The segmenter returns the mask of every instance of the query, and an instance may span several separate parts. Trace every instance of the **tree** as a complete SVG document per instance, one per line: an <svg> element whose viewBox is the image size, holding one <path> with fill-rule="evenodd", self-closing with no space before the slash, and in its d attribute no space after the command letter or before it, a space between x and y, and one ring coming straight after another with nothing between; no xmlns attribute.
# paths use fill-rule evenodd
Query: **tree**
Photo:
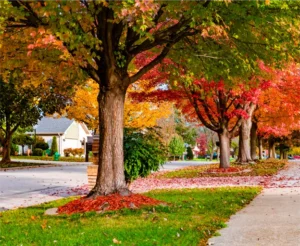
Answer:
<svg viewBox="0 0 300 246"><path fill-rule="evenodd" d="M175 111L175 122L176 124L175 129L177 134L183 138L184 142L190 145L195 145L196 141L197 134L198 134L196 129L193 125L192 123L187 122L183 115L180 117L178 112L176 113Z"/></svg>
<svg viewBox="0 0 300 246"><path fill-rule="evenodd" d="M300 109L300 101L297 93L299 90L299 80L300 76L299 71L299 66L293 64L286 64L285 69L278 69L273 73L276 73L276 80L274 80L272 86L270 87L260 95L257 108L254 114L254 126L257 130L253 129L252 137L254 143L257 133L261 141L261 138L268 139L269 147L269 157L275 158L275 143L288 136L295 130L300 129ZM256 147L253 142L253 148Z"/></svg>
<svg viewBox="0 0 300 246"><path fill-rule="evenodd" d="M229 29L234 39L228 41L228 47L233 47L238 41L247 47L249 39L239 39L240 30L243 30L251 41L256 41L267 40L267 44L263 43L263 47L267 46L269 51L274 48L273 41L281 40L294 34L295 27L278 20L274 13L274 8L280 11L281 5L276 2L268 8L268 3L248 2L244 3L236 2L230 6L227 1L209 1L171 2L138 1L134 2L122 1L62 1L50 2L38 1L30 2L23 0L15 1L9 0L14 9L4 8L4 14L9 15L7 28L18 28L31 26L39 29L39 34L51 33L56 40L60 40L69 53L76 61L79 67L100 85L100 89L98 98L100 127L99 172L95 187L89 195L109 194L115 192L127 190L124 174L122 141L123 137L123 122L125 93L129 85L136 81L168 55L174 46L183 39L199 34L199 47L203 44L202 40L213 39L217 44L223 41ZM129 74L133 59L147 50L155 50L157 55L148 63L136 68L135 73ZM263 27L272 29L273 38L267 39L262 31L256 27ZM279 14L282 19L290 16L289 7L286 3L285 15ZM267 19L262 10L271 10ZM227 27L231 23L236 23L235 28ZM242 12L244 19L240 21ZM260 21L263 16L266 21ZM248 52L248 57L254 52ZM237 66L237 70L243 66ZM273 25L267 24L271 21ZM240 28L236 28L239 24Z"/></svg>
<svg viewBox="0 0 300 246"><path fill-rule="evenodd" d="M1 162L4 163L10 162L10 154L12 138L14 132L20 127L24 128L32 125L37 123L38 119L40 119L42 115L41 109L38 107L38 103L36 101L36 97L35 90L32 90L32 88L18 88L18 84L16 82L12 77L8 82L4 82L0 77L0 89L1 93L0 102L0 129L4 136L1 143L3 147L2 159Z"/></svg>
<svg viewBox="0 0 300 246"><path fill-rule="evenodd" d="M175 160L175 156L182 156L185 150L184 142L181 136L176 136L172 138L169 144L169 149L170 153L174 156L174 162Z"/></svg>
<svg viewBox="0 0 300 246"><path fill-rule="evenodd" d="M22 155L25 155L24 149L25 145L29 145L28 146L33 144L34 143L34 139L26 134L27 133L22 132L18 132L18 133L14 135L12 139L12 143L22 146Z"/></svg>
<svg viewBox="0 0 300 246"><path fill-rule="evenodd" d="M92 80L88 80L85 85L76 87L76 93L72 99L72 102L68 105L66 109L67 117L71 119L75 119L82 122L86 123L88 127L96 132L99 125L99 118L98 111L99 113L97 98L99 89L99 85ZM124 123L125 127L130 128L144 128L153 127L157 125L157 120L163 118L167 118L171 112L170 109L170 103L166 102L157 103L149 102L142 102L144 101L136 102L132 101L130 97L126 97L125 102L124 119ZM130 86L128 90L131 91L136 91L138 86L141 90L145 90L143 87L143 81L138 83L136 83L134 87Z"/></svg>
<svg viewBox="0 0 300 246"><path fill-rule="evenodd" d="M189 160L193 160L194 159L194 155L191 147L189 145L187 148L187 157Z"/></svg>
<svg viewBox="0 0 300 246"><path fill-rule="evenodd" d="M51 155L53 155L57 152L58 152L57 140L56 136L53 136L51 146Z"/></svg>

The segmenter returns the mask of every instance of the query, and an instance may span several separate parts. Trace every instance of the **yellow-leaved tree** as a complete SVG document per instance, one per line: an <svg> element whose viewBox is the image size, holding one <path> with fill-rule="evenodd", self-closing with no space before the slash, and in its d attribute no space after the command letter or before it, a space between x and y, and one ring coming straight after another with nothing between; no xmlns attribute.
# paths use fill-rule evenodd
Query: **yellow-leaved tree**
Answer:
<svg viewBox="0 0 300 246"><path fill-rule="evenodd" d="M78 86L76 89L76 93L72 100L72 102L66 109L67 117L72 118L85 123L91 129L95 132L97 132L97 128L99 124L98 109L97 94L98 96L99 85L90 79L91 80L87 80L85 86ZM125 104L124 121L125 127L134 128L141 128L152 127L156 126L158 120L164 118L168 118L171 113L172 108L170 103L168 102L152 103L154 102L137 102L132 100L128 97L126 97ZM136 85L135 87L131 86L128 91L136 90ZM143 82L139 82L139 88L142 88Z"/></svg>

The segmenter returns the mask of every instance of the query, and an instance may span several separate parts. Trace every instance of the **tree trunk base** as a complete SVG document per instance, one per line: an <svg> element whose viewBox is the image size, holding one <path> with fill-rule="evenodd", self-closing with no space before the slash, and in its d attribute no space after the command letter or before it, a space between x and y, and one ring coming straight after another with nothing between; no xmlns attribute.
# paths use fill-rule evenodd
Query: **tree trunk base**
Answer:
<svg viewBox="0 0 300 246"><path fill-rule="evenodd" d="M6 164L11 162L11 159L2 159L0 162L0 164Z"/></svg>
<svg viewBox="0 0 300 246"><path fill-rule="evenodd" d="M236 162L236 164L243 165L252 164L256 164L256 161L254 160L246 160L248 161L238 159L234 162Z"/></svg>
<svg viewBox="0 0 300 246"><path fill-rule="evenodd" d="M94 188L88 193L87 198L94 198L100 196L104 196L112 194L118 194L124 197L127 196L129 196L133 193L127 188L121 188L117 190L115 190L111 192L103 192L99 191Z"/></svg>

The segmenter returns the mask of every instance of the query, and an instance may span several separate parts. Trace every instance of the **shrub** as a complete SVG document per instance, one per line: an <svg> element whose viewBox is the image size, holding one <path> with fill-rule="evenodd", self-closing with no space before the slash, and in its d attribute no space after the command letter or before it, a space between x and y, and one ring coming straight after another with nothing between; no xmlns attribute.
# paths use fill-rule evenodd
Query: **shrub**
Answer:
<svg viewBox="0 0 300 246"><path fill-rule="evenodd" d="M84 149L82 148L68 148L64 150L64 153L66 157L69 157L71 155L75 157L76 156L77 156L81 157L84 153Z"/></svg>
<svg viewBox="0 0 300 246"><path fill-rule="evenodd" d="M55 135L52 140L51 149L51 155L54 155L57 151L58 153L57 139Z"/></svg>
<svg viewBox="0 0 300 246"><path fill-rule="evenodd" d="M159 136L155 130L156 129L148 129L144 132L134 129L125 129L124 136L124 158L125 174L126 182L130 182L139 177L145 177L151 173L151 171L157 171L162 164L166 161L167 155L167 151L166 149L160 140Z"/></svg>
<svg viewBox="0 0 300 246"><path fill-rule="evenodd" d="M84 153L84 149L82 148L73 148L75 149L71 149L71 153L73 156L77 156L78 154L79 157L83 155Z"/></svg>
<svg viewBox="0 0 300 246"><path fill-rule="evenodd" d="M194 155L192 150L190 146L188 147L187 148L187 159L192 160L194 159Z"/></svg>
<svg viewBox="0 0 300 246"><path fill-rule="evenodd" d="M72 148L66 148L68 149L64 149L64 155L67 157L69 157L72 152Z"/></svg>
<svg viewBox="0 0 300 246"><path fill-rule="evenodd" d="M35 148L38 148L43 150L47 150L49 147L48 143L44 142L38 142L35 144Z"/></svg>
<svg viewBox="0 0 300 246"><path fill-rule="evenodd" d="M35 148L33 151L33 156L43 156L43 150L39 148Z"/></svg>

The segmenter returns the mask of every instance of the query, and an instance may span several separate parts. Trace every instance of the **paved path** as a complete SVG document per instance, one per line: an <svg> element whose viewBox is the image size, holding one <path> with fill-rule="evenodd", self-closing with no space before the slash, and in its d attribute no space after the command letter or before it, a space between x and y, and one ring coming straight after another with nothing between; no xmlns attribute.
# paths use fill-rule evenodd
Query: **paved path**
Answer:
<svg viewBox="0 0 300 246"><path fill-rule="evenodd" d="M278 188L265 188L262 193L253 200L250 204L235 215L231 217L227 227L221 230L220 231L221 236L212 238L209 241L209 245L220 246L275 246L279 245L284 246L300 246L300 162L291 162L289 168L280 172L279 174L274 177L272 183L277 185Z"/></svg>
<svg viewBox="0 0 300 246"><path fill-rule="evenodd" d="M81 164L74 165L69 165L53 167L44 167L25 169L0 171L0 210L10 209L22 206L28 206L45 202L76 194L81 194L81 191L87 183L87 178L86 171L87 165Z"/></svg>

